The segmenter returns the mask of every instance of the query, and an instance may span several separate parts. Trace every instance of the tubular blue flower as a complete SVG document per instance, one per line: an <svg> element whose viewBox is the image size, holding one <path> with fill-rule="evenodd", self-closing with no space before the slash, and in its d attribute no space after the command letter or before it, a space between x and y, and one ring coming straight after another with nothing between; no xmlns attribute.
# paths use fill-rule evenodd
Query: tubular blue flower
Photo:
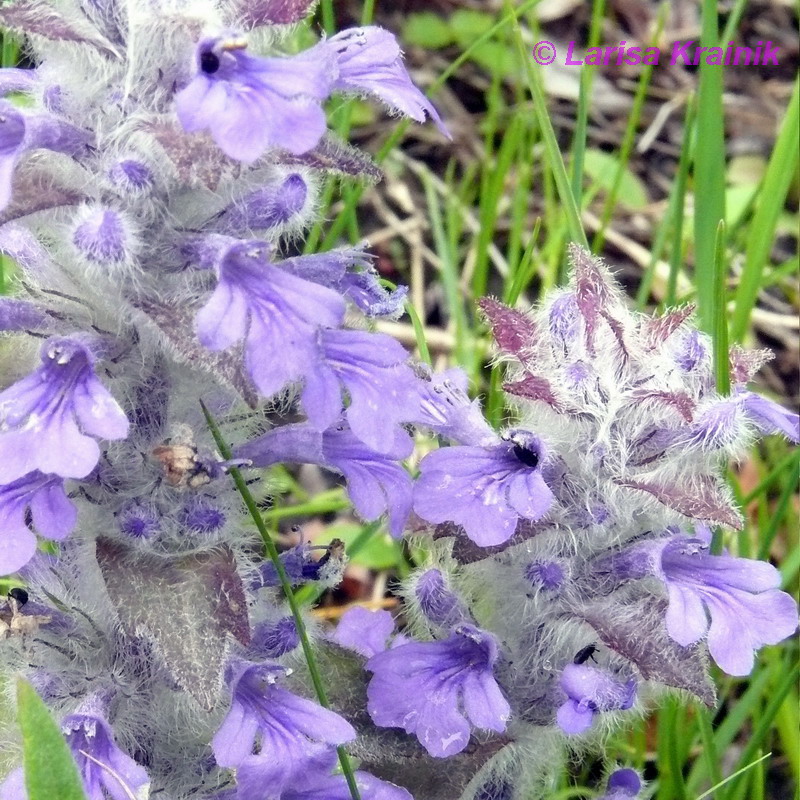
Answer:
<svg viewBox="0 0 800 800"><path fill-rule="evenodd" d="M447 586L441 571L437 569L429 569L418 576L414 584L414 593L420 609L427 620L435 625L451 628L460 623L469 622L470 618L468 613L459 599Z"/></svg>
<svg viewBox="0 0 800 800"><path fill-rule="evenodd" d="M524 576L533 586L548 591L554 591L558 589L563 585L565 578L564 570L561 564L555 561L537 560L526 565L524 569Z"/></svg>
<svg viewBox="0 0 800 800"><path fill-rule="evenodd" d="M301 401L310 423L324 431L338 420L343 410L342 388L348 392L349 403L344 413L352 432L372 449L379 452L392 445L392 438L387 436L387 430L403 421L406 411L405 400L407 388L414 380L414 374L407 364L408 354L404 347L392 337L355 330L322 330L320 334L320 351L317 364L308 370Z"/></svg>
<svg viewBox="0 0 800 800"><path fill-rule="evenodd" d="M341 297L331 290L301 279L272 265L267 256L269 246L260 242L242 242L228 246L221 254L217 267L219 281L216 289L196 317L197 334L202 344L210 350L224 350L245 339L244 360L245 366L259 392L266 397L272 396L291 382L302 379L318 362L319 345L317 334L318 327L337 327L343 320L345 305Z"/></svg>
<svg viewBox="0 0 800 800"><path fill-rule="evenodd" d="M231 708L212 740L211 744L217 763L224 767L236 767L239 781L258 780L277 797L316 760L327 761L332 748L354 739L356 734L352 726L337 714L282 688L277 682L290 671L276 664L235 661L227 668L226 681L232 693Z"/></svg>
<svg viewBox="0 0 800 800"><path fill-rule="evenodd" d="M740 391L736 396L747 419L761 432L765 434L782 434L795 444L800 443L800 417L772 400L749 391Z"/></svg>
<svg viewBox="0 0 800 800"><path fill-rule="evenodd" d="M24 114L7 101L0 101L0 210L4 209L11 200L13 173L17 163L24 153L37 149L47 149L74 155L87 141L85 134L72 126L60 122L46 114Z"/></svg>
<svg viewBox="0 0 800 800"><path fill-rule="evenodd" d="M245 51L246 42L240 38L220 36L202 40L195 49L196 73L189 84L176 95L177 116L187 132L208 130L221 150L231 158L248 163L255 161L270 147L281 147L297 156L314 148L326 131L326 118L321 103L329 96L336 73L336 64L332 53L315 48L287 58L268 58L252 56Z"/></svg>
<svg viewBox="0 0 800 800"><path fill-rule="evenodd" d="M334 53L339 73L332 88L345 92L367 93L383 101L389 108L421 123L425 123L426 115L432 119L438 128L448 139L453 138L442 122L435 108L413 83L403 63L400 48L394 36L388 31L376 25L342 31L316 47Z"/></svg>
<svg viewBox="0 0 800 800"><path fill-rule="evenodd" d="M26 524L26 511L30 509L33 525L38 533L48 539L62 540L72 532L77 520L77 511L68 498L61 478L35 471L11 483L0 487L0 574L6 575L16 572L29 562L36 552L36 537Z"/></svg>
<svg viewBox="0 0 800 800"><path fill-rule="evenodd" d="M607 793L598 800L628 800L637 796L642 788L642 783L640 778L635 770L628 768L625 768L614 771L610 776L607 784Z"/></svg>
<svg viewBox="0 0 800 800"><path fill-rule="evenodd" d="M372 450L342 424L321 433L305 423L277 428L238 448L235 452L235 457L246 459L256 467L263 467L280 462L313 463L343 474L348 485L348 492L356 510L365 520L375 520L388 511L390 534L400 537L411 509L412 479L397 461L407 458L413 449L413 442L405 433L397 430L387 432L390 444L379 453Z"/></svg>
<svg viewBox="0 0 800 800"><path fill-rule="evenodd" d="M567 696L566 701L558 708L556 717L558 725L564 733L571 735L583 733L592 726L595 716L599 713L615 710L627 710L633 705L636 694L636 683L632 678L623 683L615 679L605 671L586 664L569 663L565 666L560 679L560 686Z"/></svg>
<svg viewBox="0 0 800 800"><path fill-rule="evenodd" d="M453 522L461 526L468 537L482 547L501 544L513 536L520 518L536 521L545 515L555 499L541 475L540 464L543 454L542 442L533 434L521 431L507 433L507 440L490 447L460 446L442 448L427 455L420 464L420 475L414 490L414 510L421 517L432 523Z"/></svg>
<svg viewBox="0 0 800 800"><path fill-rule="evenodd" d="M372 611L362 606L354 606L346 611L341 617L335 630L329 638L341 646L368 658L386 650L389 638L395 630L395 624L391 614L387 611L381 610Z"/></svg>
<svg viewBox="0 0 800 800"><path fill-rule="evenodd" d="M410 642L375 655L364 666L374 674L368 686L368 711L375 724L382 727L399 727L415 735L431 756L445 758L463 751L469 742L471 727L498 732L504 731L510 714L510 707L493 675L493 668L498 658L497 642L492 635L473 626L464 624L457 627L447 640L432 642Z"/></svg>
<svg viewBox="0 0 800 800"><path fill-rule="evenodd" d="M127 158L115 162L108 171L108 177L111 183L121 192L128 194L136 194L146 191L152 187L154 180L152 170L145 164L138 160Z"/></svg>
<svg viewBox="0 0 800 800"><path fill-rule="evenodd" d="M184 505L180 515L180 522L190 531L201 534L209 534L219 531L225 523L226 519L225 511L205 499L193 498Z"/></svg>
<svg viewBox="0 0 800 800"><path fill-rule="evenodd" d="M294 619L290 615L274 621L266 621L256 624L253 629L250 647L252 651L260 656L268 658L277 658L297 648L301 644Z"/></svg>
<svg viewBox="0 0 800 800"><path fill-rule="evenodd" d="M425 367L421 365L417 381L412 387L407 404L410 410L405 421L425 427L444 437L461 444L482 447L493 446L501 440L485 419L478 401L470 399L467 393L468 378L465 372L457 367L438 373L432 373Z"/></svg>
<svg viewBox="0 0 800 800"><path fill-rule="evenodd" d="M33 69L9 68L2 68L0 71L0 96L4 96L11 93L18 92L26 92L31 90L35 83L37 76L37 71Z"/></svg>
<svg viewBox="0 0 800 800"><path fill-rule="evenodd" d="M132 240L126 225L118 213L110 209L100 207L87 210L72 232L72 242L80 255L89 261L106 266L110 266L125 261L129 258Z"/></svg>
<svg viewBox="0 0 800 800"><path fill-rule="evenodd" d="M88 348L74 339L53 337L44 343L41 350L42 365L32 373L0 393L0 484L10 483L35 470L68 478L84 478L96 466L101 452L95 438L116 440L127 437L129 423L122 409L96 377L93 368L94 359Z"/></svg>
<svg viewBox="0 0 800 800"><path fill-rule="evenodd" d="M62 723L62 729L75 759L89 800L106 800L108 795L115 800L128 800L132 797L146 797L149 791L149 778L146 771L116 745L111 727L101 713L79 713L67 716Z"/></svg>
<svg viewBox="0 0 800 800"><path fill-rule="evenodd" d="M271 184L253 191L238 199L235 203L223 210L220 217L220 227L225 231L234 235L249 234L255 231L265 231L288 222L304 208L308 194L308 187L306 181L299 174L291 173L279 185Z"/></svg>
<svg viewBox="0 0 800 800"><path fill-rule="evenodd" d="M408 293L408 287L401 285L390 291L380 283L379 275L373 267L367 267L359 270L348 271L344 276L340 284L340 289L366 316L398 318L402 315Z"/></svg>
<svg viewBox="0 0 800 800"><path fill-rule="evenodd" d="M117 520L120 531L126 536L136 539L149 539L155 537L161 531L161 515L156 507L152 503L135 500L127 503L121 508L117 515Z"/></svg>
<svg viewBox="0 0 800 800"><path fill-rule="evenodd" d="M653 544L652 564L654 573L665 583L670 598L665 622L670 637L685 647L707 636L710 655L727 674L742 676L750 673L754 663L754 652L764 645L776 644L795 632L798 622L797 604L790 595L779 590L781 579L779 571L768 563L725 555L709 555L707 542L679 535Z"/></svg>
<svg viewBox="0 0 800 800"><path fill-rule="evenodd" d="M381 284L379 275L372 263L372 256L361 247L353 247L329 251L319 254L290 258L281 262L281 267L305 279L333 289L348 298L368 317L385 316L395 317L401 315L408 287L401 286L390 292Z"/></svg>
<svg viewBox="0 0 800 800"><path fill-rule="evenodd" d="M290 789L283 794L280 800L351 800L352 796L344 776L340 775L331 775L323 778L311 781L307 787ZM411 794L406 790L393 784L378 779L362 770L354 773L361 800L413 800Z"/></svg>
<svg viewBox="0 0 800 800"><path fill-rule="evenodd" d="M42 309L30 302L11 297L0 297L0 331L10 331L39 330L46 327L48 318Z"/></svg>

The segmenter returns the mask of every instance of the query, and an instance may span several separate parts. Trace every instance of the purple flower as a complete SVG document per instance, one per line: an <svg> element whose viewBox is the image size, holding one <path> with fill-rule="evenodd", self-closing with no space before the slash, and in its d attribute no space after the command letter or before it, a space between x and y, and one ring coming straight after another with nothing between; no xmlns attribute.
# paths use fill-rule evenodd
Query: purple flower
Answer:
<svg viewBox="0 0 800 800"><path fill-rule="evenodd" d="M391 614L387 611L383 610L372 611L362 606L354 606L346 611L342 616L334 632L329 638L341 646L368 658L386 650L388 640L396 628Z"/></svg>
<svg viewBox="0 0 800 800"><path fill-rule="evenodd" d="M267 258L268 245L258 242L241 242L225 247L217 265L219 281L216 289L196 317L197 334L202 344L210 350L225 350L243 339L245 365L257 388L265 396L272 396L291 382L303 378L318 362L319 345L317 331L319 327L337 327L343 320L345 305L341 297L331 290L296 277L272 265Z"/></svg>
<svg viewBox="0 0 800 800"><path fill-rule="evenodd" d="M238 661L228 667L226 679L232 694L232 706L211 742L216 762L223 767L236 767L239 782L258 781L277 796L318 759L327 762L331 749L355 738L356 734L352 726L337 714L282 688L277 682L290 671L278 665Z"/></svg>
<svg viewBox="0 0 800 800"><path fill-rule="evenodd" d="M122 217L116 211L100 207L89 209L81 217L72 234L72 242L79 254L88 261L105 266L111 266L128 260L131 252L132 237Z"/></svg>
<svg viewBox="0 0 800 800"><path fill-rule="evenodd" d="M334 775L311 781L307 787L290 789L281 796L280 800L351 800L352 796L345 779L342 775ZM356 771L355 776L361 800L414 800L407 790L376 778L370 774L362 771ZM260 795L258 800L263 800Z"/></svg>
<svg viewBox="0 0 800 800"><path fill-rule="evenodd" d="M25 115L7 101L0 101L0 210L4 209L11 200L13 173L17 163L24 153L37 149L45 149L74 154L86 143L86 137L84 133L45 114L35 115Z"/></svg>
<svg viewBox="0 0 800 800"><path fill-rule="evenodd" d="M301 644L294 619L290 615L274 621L266 621L256 624L253 629L250 648L255 653L266 658L277 658L297 648Z"/></svg>
<svg viewBox="0 0 800 800"><path fill-rule="evenodd" d="M471 401L467 393L468 378L465 372L457 367L438 373L432 373L421 365L418 380L414 384L407 404L411 410L405 421L428 428L438 434L461 444L481 447L492 446L498 442L498 436L484 418L478 400Z"/></svg>
<svg viewBox="0 0 800 800"><path fill-rule="evenodd" d="M151 539L161 531L161 515L156 507L151 503L134 500L125 504L117 514L117 521L121 532L125 535L135 539Z"/></svg>
<svg viewBox="0 0 800 800"><path fill-rule="evenodd" d="M184 505L180 517L181 524L191 532L208 535L218 531L224 526L226 519L225 512L219 507L204 499L193 498Z"/></svg>
<svg viewBox="0 0 800 800"><path fill-rule="evenodd" d="M651 544L651 569L666 585L669 597L666 624L670 637L683 646L691 645L707 635L710 655L727 674L741 676L749 674L754 664L754 652L764 645L777 644L797 629L798 615L796 603L790 595L779 590L781 579L779 571L768 563L725 555L709 555L707 542L680 535Z"/></svg>
<svg viewBox="0 0 800 800"><path fill-rule="evenodd" d="M0 574L6 575L19 571L36 553L36 537L26 524L26 513L29 508L33 524L39 534L49 539L60 540L71 534L77 520L77 511L67 497L61 478L34 471L11 483L0 487Z"/></svg>
<svg viewBox="0 0 800 800"><path fill-rule="evenodd" d="M800 416L784 408L774 401L749 391L741 391L736 395L747 419L760 431L765 434L782 434L795 444L800 443Z"/></svg>
<svg viewBox="0 0 800 800"><path fill-rule="evenodd" d="M31 90L35 84L38 72L34 69L8 68L4 68L0 70L0 96L4 96L11 93L20 92L26 92Z"/></svg>
<svg viewBox="0 0 800 800"><path fill-rule="evenodd" d="M453 522L461 526L469 538L482 547L501 544L514 535L520 517L534 521L545 515L552 504L554 497L541 475L540 464L543 454L542 442L533 434L522 431L508 433L506 440L489 447L461 446L442 448L427 455L420 464L420 476L414 490L414 509L419 516L432 523Z"/></svg>
<svg viewBox="0 0 800 800"><path fill-rule="evenodd" d="M126 158L118 161L112 165L108 172L108 177L111 183L121 192L128 194L138 194L151 188L154 181L152 170L145 164L138 160Z"/></svg>
<svg viewBox="0 0 800 800"><path fill-rule="evenodd" d="M564 570L561 564L555 561L538 560L529 563L524 570L525 577L534 587L549 591L554 591L558 589L563 585L565 578Z"/></svg>
<svg viewBox="0 0 800 800"><path fill-rule="evenodd" d="M196 48L196 73L191 81L176 97L178 118L187 132L208 130L219 147L231 158L249 163L255 161L270 147L281 147L298 156L314 148L326 131L326 118L321 103L329 96L336 73L336 64L332 53L315 48L287 58L268 58L252 56L245 51L246 42L240 38L215 37L202 40Z"/></svg>
<svg viewBox="0 0 800 800"><path fill-rule="evenodd" d="M567 735L583 733L591 727L596 714L613 710L625 710L632 707L636 694L636 683L632 678L624 683L613 678L607 672L584 663L580 664L570 663L565 666L560 679L561 688L567 695L566 701L558 708L556 717L558 725Z"/></svg>
<svg viewBox="0 0 800 800"><path fill-rule="evenodd" d="M413 443L406 434L396 429L387 431L388 446L379 453L372 450L360 440L343 424L320 433L306 423L277 428L238 448L235 454L237 458L249 459L256 468L282 462L313 463L343 474L348 484L348 492L356 510L365 520L373 520L388 512L390 533L396 537L401 536L411 508L412 482L407 472L396 462L408 457L413 449Z"/></svg>
<svg viewBox="0 0 800 800"><path fill-rule="evenodd" d="M111 727L100 713L78 713L67 716L61 726L77 764L89 800L106 800L108 795L116 800L127 800L132 797L147 796L149 784L148 773L116 745Z"/></svg>
<svg viewBox="0 0 800 800"><path fill-rule="evenodd" d="M441 641L408 643L373 656L364 667L374 674L368 686L368 710L375 724L382 727L399 727L414 735L432 756L444 758L462 751L469 742L471 727L498 732L504 731L510 714L510 707L493 675L493 668L498 658L498 646L493 636L471 625L464 624L456 628L448 639Z"/></svg>
<svg viewBox="0 0 800 800"><path fill-rule="evenodd" d="M237 199L235 203L227 207L221 214L221 228L227 232L235 235L270 229L288 222L305 207L308 194L308 187L306 181L299 174L291 173L279 185L271 184L253 191Z"/></svg>
<svg viewBox="0 0 800 800"><path fill-rule="evenodd" d="M460 600L448 587L440 570L436 569L428 569L418 576L414 584L414 592L421 611L427 620L435 625L449 628L461 623L470 621L469 615Z"/></svg>
<svg viewBox="0 0 800 800"><path fill-rule="evenodd" d="M367 93L378 98L393 110L422 123L426 121L426 115L432 119L438 128L448 139L452 138L432 104L413 84L403 64L400 48L394 36L386 30L376 26L346 29L317 46L335 54L338 73L333 89L344 92Z"/></svg>
<svg viewBox="0 0 800 800"><path fill-rule="evenodd" d="M626 800L637 797L642 788L642 783L640 778L635 770L628 768L625 768L614 771L610 776L607 784L607 792L600 800Z"/></svg>
<svg viewBox="0 0 800 800"><path fill-rule="evenodd" d="M386 335L350 330L325 330L320 332L320 352L316 363L307 371L305 387L302 394L302 403L310 422L320 430L324 430L336 422L343 410L342 389L346 390L350 400L344 415L353 433L375 451L381 451L392 444L392 438L387 436L387 429L397 425L404 419L406 388L415 379L412 370L405 363L409 355L400 343Z"/></svg>
<svg viewBox="0 0 800 800"><path fill-rule="evenodd" d="M403 313L408 291L407 286L399 286L390 291L380 283L379 275L372 266L358 270L348 271L341 280L340 289L366 316L398 318Z"/></svg>
<svg viewBox="0 0 800 800"><path fill-rule="evenodd" d="M94 437L115 440L127 437L129 424L124 412L96 377L93 368L94 359L88 348L74 339L53 337L44 343L41 350L42 365L32 373L0 393L0 484L10 483L35 470L68 478L83 478L96 466L101 452Z"/></svg>
<svg viewBox="0 0 800 800"><path fill-rule="evenodd" d="M46 327L48 318L44 311L33 303L12 297L0 297L0 331L21 331L28 330L35 331Z"/></svg>

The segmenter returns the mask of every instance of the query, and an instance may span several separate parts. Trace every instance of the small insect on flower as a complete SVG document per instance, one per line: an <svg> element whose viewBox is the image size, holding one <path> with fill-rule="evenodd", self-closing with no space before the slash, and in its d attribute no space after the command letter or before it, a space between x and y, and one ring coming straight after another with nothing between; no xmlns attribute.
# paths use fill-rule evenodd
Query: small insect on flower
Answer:
<svg viewBox="0 0 800 800"><path fill-rule="evenodd" d="M24 636L36 633L41 625L49 623L53 619L49 616L33 614L27 615L21 613L21 608L27 604L29 597L26 590L16 586L8 592L6 606L0 610L0 640L14 636Z"/></svg>
<svg viewBox="0 0 800 800"><path fill-rule="evenodd" d="M180 426L174 436L152 449L152 456L161 463L164 473L164 477L168 485L177 488L198 488L210 482L214 476L214 465L200 457L198 449L195 445L192 431L186 426Z"/></svg>
<svg viewBox="0 0 800 800"><path fill-rule="evenodd" d="M595 643L591 643L583 648L574 656L573 663L577 665L583 664L590 659L596 663L598 661L594 658L594 654L599 650Z"/></svg>
<svg viewBox="0 0 800 800"><path fill-rule="evenodd" d="M29 599L29 595L25 589L19 587L15 587L10 589L7 595L9 602L14 601L17 605L18 609L25 605Z"/></svg>

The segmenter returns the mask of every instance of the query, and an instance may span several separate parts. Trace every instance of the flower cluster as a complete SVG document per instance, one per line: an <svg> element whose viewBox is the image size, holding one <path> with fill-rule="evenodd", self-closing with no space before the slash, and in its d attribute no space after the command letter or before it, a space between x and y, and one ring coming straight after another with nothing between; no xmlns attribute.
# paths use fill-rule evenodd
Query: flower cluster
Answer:
<svg viewBox="0 0 800 800"><path fill-rule="evenodd" d="M311 0L60 2L17 0L0 7L0 25L28 35L34 68L0 71L0 251L20 266L16 296L0 298L0 330L14 339L20 368L0 392L0 574L21 581L0 607L0 668L23 671L60 721L90 800L156 796L168 800L455 800L528 797L568 743L601 733L643 708L654 686L680 688L710 701L705 652L731 674L747 674L757 649L792 634L798 615L773 566L712 551L707 525L740 525L722 480L722 463L758 434L781 433L797 441L797 417L747 389L760 358L733 350L734 391L725 398L714 392L707 341L692 326L686 308L655 318L631 313L603 265L576 249L572 281L529 316L487 299L481 304L511 365L505 390L520 405L517 423L498 432L488 424L459 369L437 374L413 362L401 344L354 321L402 314L405 289L386 290L363 248L343 248L315 255L293 255L292 242L312 223L320 181L329 172L365 179L377 177L370 159L327 133L323 104L334 92L371 96L397 114L444 128L435 109L411 81L393 35L375 26L345 30L296 55L254 52L310 13ZM337 680L329 709L307 698L313 678L298 655L301 631L277 592L277 567L264 565L228 471L237 467L254 476L273 464L313 464L342 478L356 514L368 521L383 518L395 538L430 524L430 561L405 587L408 629L400 633L389 613L352 610L317 649ZM329 586L340 580L346 554L334 542L317 562L303 544L280 558L291 581ZM414 451L413 427L440 438L413 475L403 463ZM219 458L198 401L202 398L232 445L233 459ZM609 777L607 797L636 797L640 777L623 768ZM0 787L0 800L25 798L22 770L12 770ZM335 770L345 748L361 762L354 774ZM532 760L528 742L547 742Z"/></svg>

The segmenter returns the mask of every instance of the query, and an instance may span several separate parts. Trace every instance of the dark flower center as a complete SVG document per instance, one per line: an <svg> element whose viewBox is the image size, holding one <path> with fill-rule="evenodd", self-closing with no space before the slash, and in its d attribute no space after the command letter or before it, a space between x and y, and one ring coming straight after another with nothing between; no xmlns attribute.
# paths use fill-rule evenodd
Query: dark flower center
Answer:
<svg viewBox="0 0 800 800"><path fill-rule="evenodd" d="M217 55L210 51L204 51L200 57L200 67L203 72L210 74L217 72L220 67L220 60Z"/></svg>
<svg viewBox="0 0 800 800"><path fill-rule="evenodd" d="M514 456L523 464L532 468L536 468L539 463L539 457L537 453L520 445L514 445L513 450Z"/></svg>

